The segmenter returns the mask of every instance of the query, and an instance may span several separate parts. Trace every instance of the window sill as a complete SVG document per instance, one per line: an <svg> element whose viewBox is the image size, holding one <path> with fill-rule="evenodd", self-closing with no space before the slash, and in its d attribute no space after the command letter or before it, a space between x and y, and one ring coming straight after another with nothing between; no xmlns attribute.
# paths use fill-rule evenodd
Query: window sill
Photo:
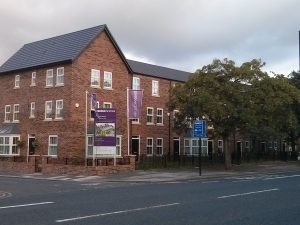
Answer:
<svg viewBox="0 0 300 225"><path fill-rule="evenodd" d="M160 97L160 95L156 95L152 94L152 97Z"/></svg>
<svg viewBox="0 0 300 225"><path fill-rule="evenodd" d="M63 121L65 119L63 118L56 118L52 121Z"/></svg>
<svg viewBox="0 0 300 225"><path fill-rule="evenodd" d="M31 116L31 117L28 118L30 119L35 119L35 116Z"/></svg>
<svg viewBox="0 0 300 225"><path fill-rule="evenodd" d="M63 84L56 84L55 87L63 87L65 85Z"/></svg>
<svg viewBox="0 0 300 225"><path fill-rule="evenodd" d="M36 85L30 85L30 87L36 87Z"/></svg>
<svg viewBox="0 0 300 225"><path fill-rule="evenodd" d="M20 87L15 87L12 89L20 89Z"/></svg>
<svg viewBox="0 0 300 225"><path fill-rule="evenodd" d="M113 88L111 87L103 87L104 90L113 90Z"/></svg>
<svg viewBox="0 0 300 225"><path fill-rule="evenodd" d="M1 157L11 157L20 156L20 154L0 154Z"/></svg>
<svg viewBox="0 0 300 225"><path fill-rule="evenodd" d="M164 124L157 123L156 125L159 126L164 126Z"/></svg>
<svg viewBox="0 0 300 225"><path fill-rule="evenodd" d="M101 87L100 86L92 85L91 84L91 88L101 89Z"/></svg>
<svg viewBox="0 0 300 225"><path fill-rule="evenodd" d="M146 125L149 125L154 126L156 124L152 123L146 123Z"/></svg>
<svg viewBox="0 0 300 225"><path fill-rule="evenodd" d="M12 123L20 123L20 121L19 120L16 120L12 121Z"/></svg>
<svg viewBox="0 0 300 225"><path fill-rule="evenodd" d="M11 123L11 121L5 121L2 123Z"/></svg>
<svg viewBox="0 0 300 225"><path fill-rule="evenodd" d="M45 86L45 88L53 88L53 84L52 86L48 85L50 86Z"/></svg>
<svg viewBox="0 0 300 225"><path fill-rule="evenodd" d="M48 122L54 120L51 118L48 118L44 119L44 121Z"/></svg>
<svg viewBox="0 0 300 225"><path fill-rule="evenodd" d="M139 122L132 122L133 125L141 125L141 123Z"/></svg>

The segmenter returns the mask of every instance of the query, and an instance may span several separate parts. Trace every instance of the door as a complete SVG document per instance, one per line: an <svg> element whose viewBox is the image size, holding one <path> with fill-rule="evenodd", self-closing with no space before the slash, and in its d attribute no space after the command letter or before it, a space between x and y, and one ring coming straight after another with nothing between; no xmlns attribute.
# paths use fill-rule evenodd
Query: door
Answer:
<svg viewBox="0 0 300 225"><path fill-rule="evenodd" d="M34 140L35 142L35 137L29 137L28 141L29 145L29 155L35 155L35 146L33 144Z"/></svg>
<svg viewBox="0 0 300 225"><path fill-rule="evenodd" d="M180 144L179 138L173 138L173 146L174 156L174 160L178 160L179 158Z"/></svg>
<svg viewBox="0 0 300 225"><path fill-rule="evenodd" d="M213 146L213 142L214 141L210 140L208 142L208 156L210 160L212 160Z"/></svg>
<svg viewBox="0 0 300 225"><path fill-rule="evenodd" d="M136 155L136 160L138 159L139 153L140 140L139 136L132 136L131 143L131 153L132 155Z"/></svg>

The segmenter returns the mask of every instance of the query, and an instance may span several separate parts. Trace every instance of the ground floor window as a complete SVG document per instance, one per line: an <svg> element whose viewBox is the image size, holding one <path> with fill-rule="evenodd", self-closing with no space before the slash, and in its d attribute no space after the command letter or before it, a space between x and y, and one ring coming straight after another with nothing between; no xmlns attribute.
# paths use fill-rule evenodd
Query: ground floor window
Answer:
<svg viewBox="0 0 300 225"><path fill-rule="evenodd" d="M198 155L199 153L199 138L185 138L184 141L184 154L187 155ZM206 138L202 138L201 141L202 147L201 145L202 155L207 155L208 153L208 142Z"/></svg>
<svg viewBox="0 0 300 225"><path fill-rule="evenodd" d="M152 156L153 154L153 138L149 138L151 137L147 138L146 148L147 152L148 157L149 156Z"/></svg>
<svg viewBox="0 0 300 225"><path fill-rule="evenodd" d="M156 154L159 156L163 154L163 139L161 138L157 138L156 147L156 151L157 149Z"/></svg>
<svg viewBox="0 0 300 225"><path fill-rule="evenodd" d="M48 149L48 155L53 156L57 156L58 142L58 136L56 135L51 135L49 136Z"/></svg>
<svg viewBox="0 0 300 225"><path fill-rule="evenodd" d="M18 136L0 136L0 155L19 155L19 148L18 143L20 139L20 137Z"/></svg>
<svg viewBox="0 0 300 225"><path fill-rule="evenodd" d="M121 152L122 142L122 136L120 135L119 134L116 138L116 154L117 156L121 156Z"/></svg>

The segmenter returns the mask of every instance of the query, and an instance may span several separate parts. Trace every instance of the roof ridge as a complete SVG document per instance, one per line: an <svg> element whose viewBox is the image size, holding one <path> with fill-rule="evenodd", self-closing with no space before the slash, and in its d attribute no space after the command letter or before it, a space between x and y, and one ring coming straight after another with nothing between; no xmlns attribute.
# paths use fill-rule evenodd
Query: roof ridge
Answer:
<svg viewBox="0 0 300 225"><path fill-rule="evenodd" d="M32 41L34 42L27 43L22 46L23 47L27 45L28 45L40 42L53 39L59 37L61 37L69 35L80 32L88 30L94 29L98 27L100 28L101 27L106 27L106 24L101 24L103 25L93 26L95 27L86 28L84 29L71 32L59 35L48 38L43 39L36 41Z"/></svg>

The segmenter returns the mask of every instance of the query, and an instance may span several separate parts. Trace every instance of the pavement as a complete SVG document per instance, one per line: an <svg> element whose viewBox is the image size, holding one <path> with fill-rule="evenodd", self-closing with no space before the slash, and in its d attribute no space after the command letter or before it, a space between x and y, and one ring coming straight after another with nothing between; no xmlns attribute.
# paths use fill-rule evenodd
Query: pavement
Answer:
<svg viewBox="0 0 300 225"><path fill-rule="evenodd" d="M226 170L222 167L210 166L201 168L201 177L199 174L199 168L192 168L188 169L184 168L176 169L168 169L142 170L137 170L132 172L115 174L106 176L73 176L69 175L55 176L51 176L43 175L42 173L26 174L7 172L0 172L0 177L15 177L27 179L35 179L58 180L70 181L85 182L119 182L142 183L169 182L175 182L191 180L210 179L226 177L249 176L253 176L257 174L261 174L266 175L290 172L300 172L300 162L291 162L274 161L270 162L243 163L240 165L233 165L231 170Z"/></svg>

